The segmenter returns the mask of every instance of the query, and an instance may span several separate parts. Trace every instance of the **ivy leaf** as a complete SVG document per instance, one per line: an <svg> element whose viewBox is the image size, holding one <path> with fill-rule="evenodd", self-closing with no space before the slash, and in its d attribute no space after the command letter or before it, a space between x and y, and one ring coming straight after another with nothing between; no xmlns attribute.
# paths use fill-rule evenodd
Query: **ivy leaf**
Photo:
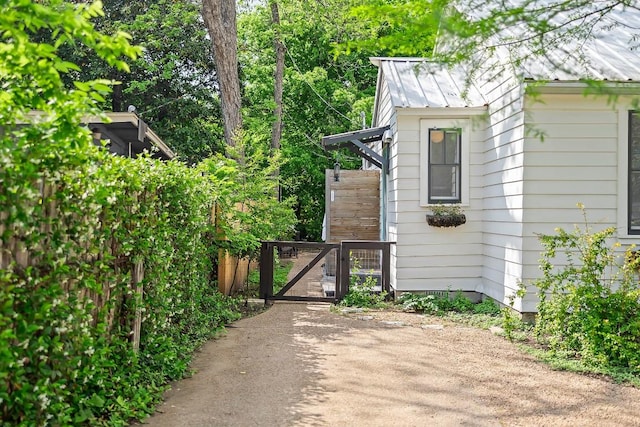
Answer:
<svg viewBox="0 0 640 427"><path fill-rule="evenodd" d="M86 401L86 403L92 407L96 408L100 408L104 406L105 400L101 397L94 393L91 397L91 398Z"/></svg>

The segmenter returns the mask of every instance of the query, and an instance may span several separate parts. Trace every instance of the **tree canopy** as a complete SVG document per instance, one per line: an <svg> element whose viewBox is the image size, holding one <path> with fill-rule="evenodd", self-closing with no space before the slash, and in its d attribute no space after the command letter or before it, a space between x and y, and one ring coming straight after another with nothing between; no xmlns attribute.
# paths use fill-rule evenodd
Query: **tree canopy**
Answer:
<svg viewBox="0 0 640 427"><path fill-rule="evenodd" d="M130 70L118 70L81 45L68 45L61 49L60 56L67 61L78 64L79 69L64 78L68 87L72 87L74 79L106 78L119 82L101 105L104 110L127 111L129 105L133 105L137 112L178 155L181 160L191 164L222 150L224 146L222 139L223 132L215 69L209 41L197 2L164 0L104 0L103 5L104 12L91 20L97 30L107 33L123 32L131 35L131 44L143 47L142 54L135 60L130 62ZM41 32L41 39L46 40L50 32Z"/></svg>
<svg viewBox="0 0 640 427"><path fill-rule="evenodd" d="M284 163L281 169L284 196L297 196L300 237L319 241L324 211L324 185L325 169L332 169L335 162L347 169L360 167L361 160L347 153L327 154L320 145L321 138L326 135L355 130L370 125L377 70L369 61L370 56L391 55L390 51L367 42L371 34L392 33L398 29L389 29L384 21L371 22L365 19L355 19L348 11L360 2L348 0L331 0L320 2L309 2L298 0L278 1L280 20L277 31L285 50L285 61L283 95L283 121L281 147ZM245 132L264 145L268 144L275 104L273 96L273 77L276 64L273 45L276 32L272 20L272 11L267 3L255 4L243 11L238 21L239 43L239 58L243 88L243 103ZM337 54L337 49L354 40L363 41L356 48L342 49L341 54ZM416 48L408 47L403 51L408 54L417 54Z"/></svg>

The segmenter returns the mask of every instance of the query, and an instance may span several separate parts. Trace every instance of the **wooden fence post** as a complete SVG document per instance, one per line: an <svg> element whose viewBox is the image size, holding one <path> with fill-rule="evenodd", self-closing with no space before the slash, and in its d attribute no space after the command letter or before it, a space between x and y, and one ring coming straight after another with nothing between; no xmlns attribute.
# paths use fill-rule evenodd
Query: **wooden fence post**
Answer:
<svg viewBox="0 0 640 427"><path fill-rule="evenodd" d="M132 338L133 348L135 352L139 352L141 333L142 310L143 290L142 281L144 277L144 267L142 261L138 261L133 265L132 274L132 287L135 287L135 292L133 298L135 298L135 316L133 322Z"/></svg>
<svg viewBox="0 0 640 427"><path fill-rule="evenodd" d="M262 242L260 260L260 297L265 299L265 304L269 298L273 296L273 285L274 263L273 244L270 242Z"/></svg>

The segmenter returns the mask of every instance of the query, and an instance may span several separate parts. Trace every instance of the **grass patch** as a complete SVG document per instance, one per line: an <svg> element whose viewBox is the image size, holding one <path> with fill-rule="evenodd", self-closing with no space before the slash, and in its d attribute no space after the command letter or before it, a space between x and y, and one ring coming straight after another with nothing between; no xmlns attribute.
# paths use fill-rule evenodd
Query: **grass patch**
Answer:
<svg viewBox="0 0 640 427"><path fill-rule="evenodd" d="M502 319L498 316L494 314L488 314L471 312L467 313L449 312L445 312L438 317L457 323L482 329L488 329L492 327L502 327Z"/></svg>
<svg viewBox="0 0 640 427"><path fill-rule="evenodd" d="M517 347L522 351L533 356L537 359L543 362L555 370L572 372L594 376L605 377L619 384L626 384L640 388L640 375L631 371L627 368L607 367L598 367L586 364L581 360L574 357L568 354L562 354L549 350L525 344L521 344Z"/></svg>
<svg viewBox="0 0 640 427"><path fill-rule="evenodd" d="M597 366L580 357L574 352L564 351L553 349L538 342L536 338L534 325L522 322L512 309L504 308L501 320L504 332L503 336L513 342L517 342L518 348L522 351L533 356L555 370L572 372L590 376L605 377L619 384L625 384L640 388L640 372L636 369L625 367L606 365Z"/></svg>

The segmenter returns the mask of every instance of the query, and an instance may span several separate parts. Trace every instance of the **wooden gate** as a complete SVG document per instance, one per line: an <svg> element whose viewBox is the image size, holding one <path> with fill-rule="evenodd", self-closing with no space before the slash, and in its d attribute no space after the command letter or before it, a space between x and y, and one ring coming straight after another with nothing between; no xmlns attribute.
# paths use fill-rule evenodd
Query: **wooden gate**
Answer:
<svg viewBox="0 0 640 427"><path fill-rule="evenodd" d="M260 262L260 298L265 299L265 302L276 300L330 302L336 302L340 300L348 293L351 276L355 274L352 270L352 256L353 250L370 250L379 251L379 260L380 270L375 274L379 277L380 289L390 293L390 246L394 242L372 241L343 241L339 243L321 243L290 241L266 241L262 243ZM289 290L296 284L316 265L332 251L336 251L335 282L335 290L332 296L319 297L315 296L285 295ZM274 294L273 284L274 270L274 260L276 248L280 254L285 251L290 251L297 253L302 250L319 250L318 254L291 279L281 290Z"/></svg>

